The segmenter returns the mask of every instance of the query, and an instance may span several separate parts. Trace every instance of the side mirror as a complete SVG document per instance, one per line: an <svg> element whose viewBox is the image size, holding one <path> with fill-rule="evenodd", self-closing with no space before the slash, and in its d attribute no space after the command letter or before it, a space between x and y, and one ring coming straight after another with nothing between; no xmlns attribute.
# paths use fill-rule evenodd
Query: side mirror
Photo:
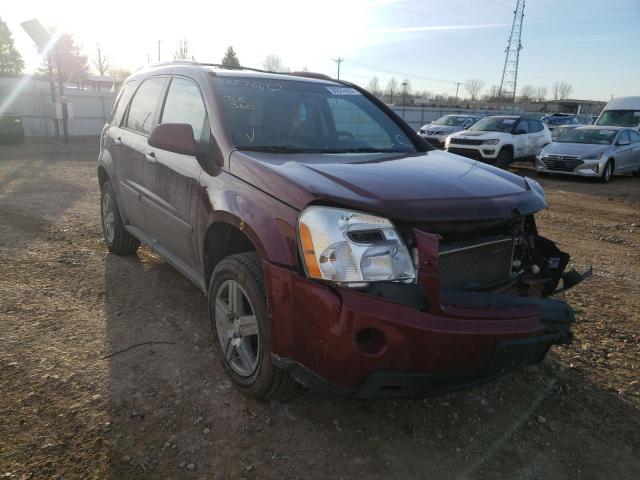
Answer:
<svg viewBox="0 0 640 480"><path fill-rule="evenodd" d="M627 140L622 140L624 141L620 141L615 145L620 146L625 146L630 145L630 142Z"/></svg>
<svg viewBox="0 0 640 480"><path fill-rule="evenodd" d="M196 156L197 148L192 127L188 124L174 124L168 123L157 125L152 131L148 139L149 145L163 150L185 155Z"/></svg>
<svg viewBox="0 0 640 480"><path fill-rule="evenodd" d="M463 130L467 130L469 129L471 125L469 124L463 126Z"/></svg>

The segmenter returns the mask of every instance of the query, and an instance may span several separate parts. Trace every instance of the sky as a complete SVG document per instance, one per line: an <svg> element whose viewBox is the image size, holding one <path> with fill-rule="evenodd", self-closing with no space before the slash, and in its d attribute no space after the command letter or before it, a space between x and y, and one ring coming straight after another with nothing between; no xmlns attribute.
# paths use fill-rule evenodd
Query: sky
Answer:
<svg viewBox="0 0 640 480"><path fill-rule="evenodd" d="M485 90L500 83L506 47L516 0L264 0L152 2L131 0L67 0L61 1L3 0L0 16L9 26L29 71L35 70L40 62L35 46L19 23L35 17L47 26L71 33L91 60L95 56L96 42L100 44L113 66L133 70L157 60L159 39L162 61L171 60L180 40L187 39L190 53L197 61L219 63L227 46L232 45L243 65L260 68L266 55L277 54L291 70L307 69L337 76L336 58L342 58L340 78L366 86L375 75L383 87L392 76L399 81L408 78L413 89L427 90L436 94L455 95L456 83L477 77L485 82ZM518 85L551 86L557 81L569 82L573 87L572 98L607 100L614 96L640 95L640 0L528 0L525 8Z"/></svg>

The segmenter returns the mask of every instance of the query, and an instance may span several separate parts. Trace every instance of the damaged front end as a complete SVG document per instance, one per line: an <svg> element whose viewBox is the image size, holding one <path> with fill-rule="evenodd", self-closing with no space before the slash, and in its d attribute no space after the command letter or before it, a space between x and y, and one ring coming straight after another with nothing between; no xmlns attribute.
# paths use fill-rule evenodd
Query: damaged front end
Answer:
<svg viewBox="0 0 640 480"><path fill-rule="evenodd" d="M546 332L556 335L556 343L565 343L571 340L570 324L574 322L574 311L564 301L547 297L568 290L592 275L592 268L580 273L573 269L566 271L570 256L558 248L554 242L538 234L534 217L530 215L525 217L518 216L508 222L487 222L470 225L443 224L417 227L405 232L404 240L412 250L418 281L412 293L397 294L407 286L375 285L369 292L381 298L403 298L411 298L415 307L442 315L459 315L459 307L493 310L515 309L530 306L537 308ZM433 229L441 233L432 233Z"/></svg>

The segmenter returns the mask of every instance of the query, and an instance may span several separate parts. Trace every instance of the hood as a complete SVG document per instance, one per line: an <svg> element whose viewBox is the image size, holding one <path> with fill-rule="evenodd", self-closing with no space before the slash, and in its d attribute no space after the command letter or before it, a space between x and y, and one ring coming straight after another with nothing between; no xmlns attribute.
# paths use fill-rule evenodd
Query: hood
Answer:
<svg viewBox="0 0 640 480"><path fill-rule="evenodd" d="M524 178L482 163L441 151L434 150L417 154L281 154L233 151L230 158L231 173L299 210L311 203L322 203L356 209L381 215L398 222L415 222L508 219L516 213L527 214L546 208L544 196L535 182L528 183Z"/></svg>
<svg viewBox="0 0 640 480"><path fill-rule="evenodd" d="M499 138L506 135L508 136L509 134L502 132L475 131L465 130L467 131L461 131L455 134L455 138L467 138L482 139Z"/></svg>
<svg viewBox="0 0 640 480"><path fill-rule="evenodd" d="M542 152L551 155L560 155L575 156L579 157L603 152L609 149L611 145L586 144L576 143L566 143L554 142L544 148Z"/></svg>
<svg viewBox="0 0 640 480"><path fill-rule="evenodd" d="M462 130L462 127L441 125L440 125L431 124L424 127L423 127L426 131L428 133L437 131L438 132L456 132Z"/></svg>

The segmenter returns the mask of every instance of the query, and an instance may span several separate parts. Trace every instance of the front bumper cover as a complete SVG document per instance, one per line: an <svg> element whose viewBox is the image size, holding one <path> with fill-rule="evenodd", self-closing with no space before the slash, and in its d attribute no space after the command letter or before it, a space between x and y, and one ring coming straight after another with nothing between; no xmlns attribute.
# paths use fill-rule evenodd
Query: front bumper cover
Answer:
<svg viewBox="0 0 640 480"><path fill-rule="evenodd" d="M507 294L443 291L438 282L438 236L416 230L419 254L419 285L395 285L389 290L373 289L366 293L314 282L288 269L264 262L269 307L272 357L275 364L290 371L300 382L311 387L357 397L388 396L424 396L482 383L517 368L539 362L553 343L570 341L570 327L574 320L573 310L559 299L523 297ZM362 349L357 336L364 329L375 329L385 339L384 347L372 354ZM568 255L560 263L562 271L552 272L553 278L548 287L552 293L562 279L566 286L576 284L576 278L565 279L562 272L568 260ZM540 243L547 252L556 247L548 240Z"/></svg>

